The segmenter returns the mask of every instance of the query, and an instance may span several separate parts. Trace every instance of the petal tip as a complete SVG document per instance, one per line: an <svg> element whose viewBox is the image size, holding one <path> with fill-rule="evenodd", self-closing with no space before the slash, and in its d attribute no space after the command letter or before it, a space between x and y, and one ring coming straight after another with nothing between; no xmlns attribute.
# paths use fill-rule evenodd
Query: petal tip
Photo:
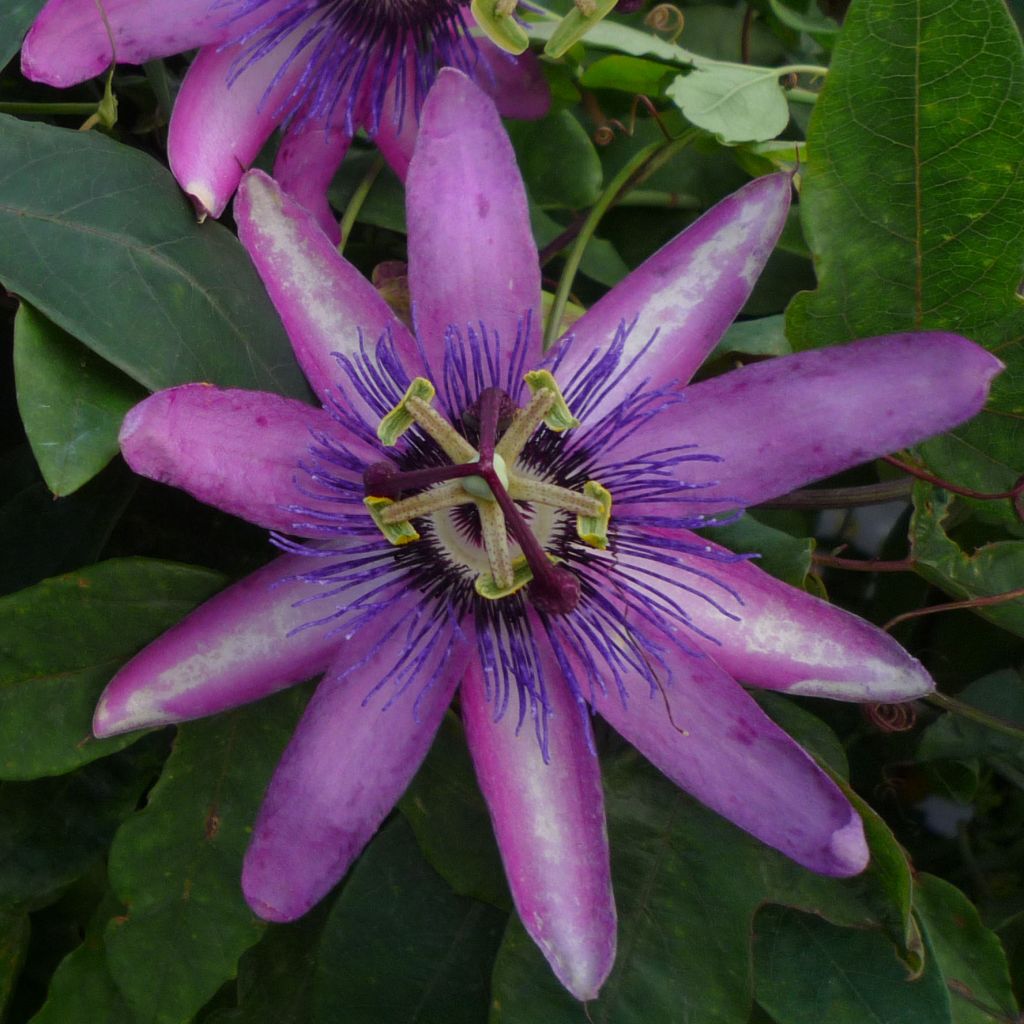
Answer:
<svg viewBox="0 0 1024 1024"><path fill-rule="evenodd" d="M847 823L832 834L829 844L828 853L831 863L828 873L836 877L849 877L860 873L867 867L870 857L862 821L859 815L853 810L851 817Z"/></svg>
<svg viewBox="0 0 1024 1024"><path fill-rule="evenodd" d="M287 923L297 920L309 910L310 906L304 902L297 905L280 905L290 901L279 898L288 893L282 893L280 885L276 887L277 891L274 895L268 894L267 876L275 877L276 872L268 870L267 866L260 863L261 857L254 853L254 846L249 846L243 866L241 884L244 897L250 908L261 919L275 923Z"/></svg>
<svg viewBox="0 0 1024 1024"><path fill-rule="evenodd" d="M209 217L216 219L223 213L227 203L225 198L217 196L213 190L204 182L194 180L182 185L183 189L194 207L197 221L201 224Z"/></svg>

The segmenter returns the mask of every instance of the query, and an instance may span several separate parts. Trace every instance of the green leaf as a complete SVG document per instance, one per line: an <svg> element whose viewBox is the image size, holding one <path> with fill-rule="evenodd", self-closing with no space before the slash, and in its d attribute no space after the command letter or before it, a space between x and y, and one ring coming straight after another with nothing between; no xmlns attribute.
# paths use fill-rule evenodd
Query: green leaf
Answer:
<svg viewBox="0 0 1024 1024"><path fill-rule="evenodd" d="M811 566L811 555L815 546L814 538L798 538L760 522L749 512L733 523L700 531L715 541L740 554L754 553L760 556L754 561L760 568L783 581L802 588Z"/></svg>
<svg viewBox="0 0 1024 1024"><path fill-rule="evenodd" d="M104 854L119 823L134 810L142 793L152 780L163 745L157 736L132 748L85 767L74 774L29 782L7 782L0 784L0 846L6 853L0 860L0 907L24 905L31 909L49 902L59 889L79 877Z"/></svg>
<svg viewBox="0 0 1024 1024"><path fill-rule="evenodd" d="M225 584L222 576L206 569L138 558L113 560L43 582L0 600L0 778L23 779L62 773L126 746L137 738L138 733L100 741L91 737L92 714L99 694L121 663Z"/></svg>
<svg viewBox="0 0 1024 1024"><path fill-rule="evenodd" d="M28 299L51 320L150 390L193 381L270 390L301 397L309 394L279 320L244 250L232 234L216 223L197 224L188 203L168 171L148 156L94 132L77 132L0 115L0 279L8 289Z"/></svg>
<svg viewBox="0 0 1024 1024"><path fill-rule="evenodd" d="M666 96L674 102L691 123L715 135L725 144L768 141L775 138L784 131L789 121L789 107L776 70L705 61L687 74L677 76L665 91Z"/></svg>
<svg viewBox="0 0 1024 1024"><path fill-rule="evenodd" d="M12 993L26 955L30 933L30 922L27 914L18 912L0 912L0 1019L2 1019Z"/></svg>
<svg viewBox="0 0 1024 1024"><path fill-rule="evenodd" d="M990 1024L994 1019L1015 1020L1019 1008L1014 996L1005 953L995 933L984 926L976 909L960 891L940 878L922 873L915 878L914 908L924 927L928 941L951 996L953 1024Z"/></svg>
<svg viewBox="0 0 1024 1024"><path fill-rule="evenodd" d="M766 901L794 905L844 926L885 928L873 934L895 965L900 963L885 936L896 932L901 942L909 921L910 875L900 848L882 821L868 811L865 823L873 860L866 874L847 880L825 879L797 866L689 798L635 754L631 753L604 763L613 877L619 920L619 949L616 964L599 998L587 1006L594 1024L648 1024L652 1021L694 1020L704 1024L747 1024L751 997L750 945L755 911ZM579 1024L580 1006L562 989L517 920L509 927L494 969L492 1024Z"/></svg>
<svg viewBox="0 0 1024 1024"><path fill-rule="evenodd" d="M576 117L567 110L559 110L538 121L511 121L508 125L509 135L515 149L519 166L532 201L543 207L581 208L592 205L600 195L603 177L602 166L593 142Z"/></svg>
<svg viewBox="0 0 1024 1024"><path fill-rule="evenodd" d="M582 86L589 89L612 89L654 97L662 96L669 79L674 76L674 70L663 64L640 58L623 55L612 55L598 60L585 70L580 80Z"/></svg>
<svg viewBox="0 0 1024 1024"><path fill-rule="evenodd" d="M399 804L400 810L409 822L426 859L457 893L485 901L506 909L511 908L511 900L486 805L479 789L461 724L456 716L448 713L426 759ZM452 842L452 836L459 836L459 842Z"/></svg>
<svg viewBox="0 0 1024 1024"><path fill-rule="evenodd" d="M105 1024L137 1024L138 1018L132 1013L119 992L107 967L103 941L103 930L111 916L120 910L119 902L108 893L92 917L82 943L60 962L50 983L45 1003L36 1015L31 1018L31 1024L68 1024L73 1021L94 1022Z"/></svg>
<svg viewBox="0 0 1024 1024"><path fill-rule="evenodd" d="M951 511L953 498L949 493L918 482L913 493L914 507L909 536L915 571L957 599L971 599L1002 594L1020 589L1024 580L1024 541L1001 541L985 544L968 554L947 534L944 524ZM974 613L1019 636L1024 636L1024 597L999 603L974 607Z"/></svg>
<svg viewBox="0 0 1024 1024"><path fill-rule="evenodd" d="M243 899L240 883L242 860L262 795L307 696L303 689L291 690L237 711L179 727L175 747L145 808L128 819L117 833L110 854L110 880L117 895L127 906L127 913L110 921L106 931L107 960L114 979L129 1004L148 1024L181 1024L191 1018L236 971L240 955L258 941L266 925L256 918Z"/></svg>
<svg viewBox="0 0 1024 1024"><path fill-rule="evenodd" d="M46 0L7 0L4 10L0 11L0 71L19 50L24 35L44 4Z"/></svg>
<svg viewBox="0 0 1024 1024"><path fill-rule="evenodd" d="M876 932L842 929L810 915L780 908L767 908L757 917L754 944L757 1000L778 1024L903 1024L926 1021L930 1024L952 1024L949 1000L941 973L930 956L923 976L909 979L905 967L893 956L891 946Z"/></svg>
<svg viewBox="0 0 1024 1024"><path fill-rule="evenodd" d="M729 328L709 356L709 360L717 359L732 355L777 356L790 354L792 350L785 333L785 323L784 316L780 314L747 321L738 321Z"/></svg>
<svg viewBox="0 0 1024 1024"><path fill-rule="evenodd" d="M1019 739L952 712L946 712L922 731L916 758L921 761L942 760L966 760L979 757L997 761L1008 761L1024 772L1024 746ZM1015 669L1005 669L990 674L971 683L956 695L955 699L1024 729L1024 677Z"/></svg>
<svg viewBox="0 0 1024 1024"><path fill-rule="evenodd" d="M1020 172L1019 140L1024 134L1024 53L1003 0L950 4L945 0L857 0L846 18L830 72L811 119L800 209L818 275L818 290L798 296L788 310L788 336L800 348L908 329L957 330L994 349L1022 334L1024 322L1018 291L1024 222L1024 176Z"/></svg>
<svg viewBox="0 0 1024 1024"><path fill-rule="evenodd" d="M118 433L124 414L147 394L144 389L99 358L25 302L15 318L14 359L19 410L32 449L47 485L58 498L74 492L103 468L118 451Z"/></svg>
<svg viewBox="0 0 1024 1024"><path fill-rule="evenodd" d="M320 948L319 968L314 1001L313 1024L382 1024L478 1024L485 1019L489 994L488 977L507 917L489 905L456 895L422 858L407 822L398 817L375 838L358 863L330 915Z"/></svg>
<svg viewBox="0 0 1024 1024"><path fill-rule="evenodd" d="M806 32L820 42L827 42L839 32L839 25L835 20L822 14L816 3L812 3L804 10L797 10L780 0L769 0L770 9L783 24L799 32Z"/></svg>

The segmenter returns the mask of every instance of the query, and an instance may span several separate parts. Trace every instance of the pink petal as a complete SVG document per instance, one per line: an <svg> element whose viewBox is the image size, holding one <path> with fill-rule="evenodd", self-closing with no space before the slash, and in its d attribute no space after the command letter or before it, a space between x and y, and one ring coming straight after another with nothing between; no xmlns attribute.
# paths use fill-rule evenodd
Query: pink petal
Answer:
<svg viewBox="0 0 1024 1024"><path fill-rule="evenodd" d="M199 500L268 528L305 536L321 537L324 531L296 529L296 521L304 518L288 507L297 505L330 515L338 507L304 493L312 484L300 464L313 464L310 450L316 432L335 435L340 431L329 415L303 403L272 394L215 388L211 385L191 384L158 392L134 407L125 417L120 434L121 449L128 463L136 473L187 491ZM351 443L357 452L365 451L355 441ZM371 461L380 456L368 449Z"/></svg>
<svg viewBox="0 0 1024 1024"><path fill-rule="evenodd" d="M922 665L886 633L862 619L768 575L751 560L717 562L679 549L678 544L690 544L695 551L726 552L721 546L686 530L654 530L655 560L641 560L633 556L623 559L622 574L638 569L659 572L658 588L687 614L695 627L718 642L703 642L696 633L692 638L722 669L746 684L803 695L864 702L899 702L923 695L934 689L934 683ZM679 563L674 565L664 558L670 549ZM682 587L694 588L711 600L706 600ZM717 583L702 578L695 573L708 573Z"/></svg>
<svg viewBox="0 0 1024 1024"><path fill-rule="evenodd" d="M284 67L306 30L301 26L266 55L250 64L238 78L230 82L234 61L245 58L245 43L222 47L209 46L202 48L186 75L176 100L169 128L168 153L171 170L202 216L219 217L233 194L245 169L249 166L276 127L292 109L295 88L306 64L301 55ZM282 68L281 78L274 79Z"/></svg>
<svg viewBox="0 0 1024 1024"><path fill-rule="evenodd" d="M361 340L371 347L389 330L399 358L409 376L424 373L415 341L370 283L340 255L309 213L283 193L275 181L255 170L246 175L234 207L240 238L250 254L289 335L299 362L316 393L325 401L334 393L343 373L332 353L357 356ZM357 408L375 428L378 417L365 405Z"/></svg>
<svg viewBox="0 0 1024 1024"><path fill-rule="evenodd" d="M517 734L514 706L497 722L493 721L494 704L485 697L486 680L479 664L472 663L460 689L462 715L480 786L487 800L515 904L524 925L547 958L559 980L580 1000L594 999L615 961L616 917L611 885L601 783L597 758L588 748L589 711L576 705L552 655L546 651L545 678L552 713L549 722L550 761L546 765L529 719Z"/></svg>
<svg viewBox="0 0 1024 1024"><path fill-rule="evenodd" d="M312 214L317 223L332 243L337 244L340 239L339 224L327 198L328 190L335 174L349 148L351 137L343 128L332 127L321 119L302 120L301 115L286 129L275 159L274 177L282 190Z"/></svg>
<svg viewBox="0 0 1024 1024"><path fill-rule="evenodd" d="M466 644L452 623L441 627L438 644L409 682L407 691L388 703L393 693L392 676L402 655L408 631L420 625L414 614L423 599L416 591L392 610L398 632L382 637L376 628L355 635L314 695L269 785L245 860L242 882L246 899L255 912L269 921L288 921L303 915L338 882L401 795L423 759L450 702L463 667ZM370 697L376 679L388 680L385 690Z"/></svg>
<svg viewBox="0 0 1024 1024"><path fill-rule="evenodd" d="M985 403L991 379L1004 365L983 349L958 335L930 332L874 338L757 363L688 388L685 400L632 437L630 445L636 452L664 445L666 436L697 445L700 451L721 457L721 462L692 462L685 465L682 476L691 483L716 483L702 494L714 499L700 511L755 504L952 428L977 413Z"/></svg>
<svg viewBox="0 0 1024 1024"><path fill-rule="evenodd" d="M550 358L558 358L564 348L557 375L564 391L575 372L587 362L595 349L609 346L621 324L632 326L620 364L624 368L643 351L643 356L627 371L616 391L621 396L646 379L651 389L686 383L742 308L783 227L789 205L791 185L787 174L773 174L753 181L711 209L619 283L572 326L571 343L555 347ZM597 406L598 414L607 409L614 395Z"/></svg>
<svg viewBox="0 0 1024 1024"><path fill-rule="evenodd" d="M547 114L551 103L550 91L539 60L530 50L518 55L511 55L497 47L487 38L477 39L481 66L474 73L474 80L494 101L500 115L504 117L528 120L540 119Z"/></svg>
<svg viewBox="0 0 1024 1024"><path fill-rule="evenodd" d="M470 329L499 335L505 353L509 352L526 315L530 317L535 353L539 353L541 322L539 318L540 282L537 254L530 227L525 194L510 143L492 103L463 73L443 68L428 96L421 114L420 133L407 180L407 212L410 285L417 336L431 358L440 358L447 328L452 324L464 335Z"/></svg>
<svg viewBox="0 0 1024 1024"><path fill-rule="evenodd" d="M22 69L27 78L60 87L66 87L104 73L114 60L107 31L96 0L49 0L35 21L22 47ZM105 0L103 5L116 46L116 58L119 63L137 64L189 50L224 38L228 13L223 7L215 9L211 0ZM230 31L241 32L245 27L235 24Z"/></svg>
<svg viewBox="0 0 1024 1024"><path fill-rule="evenodd" d="M299 582L280 583L284 578L315 569L316 559L295 555L279 558L215 596L140 652L115 675L100 698L94 717L93 734L100 737L206 716L257 699L322 672L342 641L328 635L329 629L310 629L289 637L289 632L322 614L316 602L297 608L293 604L323 591L322 585Z"/></svg>
<svg viewBox="0 0 1024 1024"><path fill-rule="evenodd" d="M393 78L386 92L379 119L375 117L369 103L364 101L361 117L377 147L398 176L404 181L407 176L410 163L419 131L419 119L416 107L416 89L405 88L404 101L400 109L396 110L395 88L397 80ZM415 81L415 62L410 60L406 73L408 83Z"/></svg>
<svg viewBox="0 0 1024 1024"><path fill-rule="evenodd" d="M824 875L849 876L864 869L869 856L860 819L839 789L806 752L760 710L754 701L710 659L688 656L671 646L664 655L670 676L651 697L646 682L635 678L629 685L628 709L624 706L611 682L605 695L595 687L594 705L598 712L672 781L730 821L804 866Z"/></svg>

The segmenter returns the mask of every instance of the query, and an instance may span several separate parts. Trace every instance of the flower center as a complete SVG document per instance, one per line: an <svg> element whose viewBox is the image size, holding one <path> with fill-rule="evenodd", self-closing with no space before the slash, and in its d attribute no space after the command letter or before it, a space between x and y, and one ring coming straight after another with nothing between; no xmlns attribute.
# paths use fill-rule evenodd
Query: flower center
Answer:
<svg viewBox="0 0 1024 1024"><path fill-rule="evenodd" d="M476 448L430 404L436 391L428 380L416 377L399 403L380 422L376 434L385 445L392 446L413 424L433 440L450 463L401 470L388 460L372 464L364 471L364 504L382 533L393 545L409 544L421 539L412 520L445 512L458 506L473 505L479 517L487 568L475 567L466 559L466 566L477 571L475 590L483 599L499 600L523 590L537 609L550 614L568 614L579 603L580 585L576 575L545 551L535 525L546 517L526 518L521 504L575 513L577 535L591 547L606 548L612 495L596 481L587 481L582 493L539 478L516 465L527 443L541 426L560 433L577 425L550 373L536 370L525 377L533 396L525 407L517 407L507 393L497 387L486 388L462 419L477 428L478 440Z"/></svg>

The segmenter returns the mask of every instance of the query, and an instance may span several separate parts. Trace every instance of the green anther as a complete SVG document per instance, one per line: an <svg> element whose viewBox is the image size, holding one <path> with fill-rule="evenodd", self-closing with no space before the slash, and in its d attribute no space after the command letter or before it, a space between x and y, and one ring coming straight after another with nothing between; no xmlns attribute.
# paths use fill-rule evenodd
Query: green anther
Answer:
<svg viewBox="0 0 1024 1024"><path fill-rule="evenodd" d="M509 53L518 55L529 47L529 37L524 29L511 14L515 9L515 3L510 5L492 0L472 0L471 12L477 24L495 45Z"/></svg>
<svg viewBox="0 0 1024 1024"><path fill-rule="evenodd" d="M583 489L585 496L594 499L602 505L602 512L597 515L577 515L576 531L582 541L590 546L603 550L608 547L608 539L607 530L611 515L612 497L611 493L597 481L591 480L586 482Z"/></svg>
<svg viewBox="0 0 1024 1024"><path fill-rule="evenodd" d="M394 523L386 522L383 517L386 509L396 503L390 498L369 496L364 498L364 504L375 523L387 540L393 545L399 546L419 540L420 536L409 521L401 521Z"/></svg>
<svg viewBox="0 0 1024 1024"><path fill-rule="evenodd" d="M513 561L512 565L513 575L512 583L506 587L499 587L495 582L491 573L482 573L475 580L474 587L477 593L482 597L489 600L497 600L511 595L521 589L532 580L533 574L525 558L521 556Z"/></svg>
<svg viewBox="0 0 1024 1024"><path fill-rule="evenodd" d="M435 387L425 378L415 377L402 399L380 422L377 429L377 435L383 444L390 446L395 445L402 434L416 421L406 408L407 401L413 396L429 404L435 394Z"/></svg>
<svg viewBox="0 0 1024 1024"><path fill-rule="evenodd" d="M575 0L575 7L567 13L552 34L545 46L544 54L555 59L561 57L595 25L599 22L614 8L616 0Z"/></svg>
<svg viewBox="0 0 1024 1024"><path fill-rule="evenodd" d="M552 431L561 432L579 426L581 422L573 416L553 377L549 371L545 370L530 371L525 375L524 379L534 396L542 391L548 391L554 393L555 401L551 408L545 416L544 422Z"/></svg>

